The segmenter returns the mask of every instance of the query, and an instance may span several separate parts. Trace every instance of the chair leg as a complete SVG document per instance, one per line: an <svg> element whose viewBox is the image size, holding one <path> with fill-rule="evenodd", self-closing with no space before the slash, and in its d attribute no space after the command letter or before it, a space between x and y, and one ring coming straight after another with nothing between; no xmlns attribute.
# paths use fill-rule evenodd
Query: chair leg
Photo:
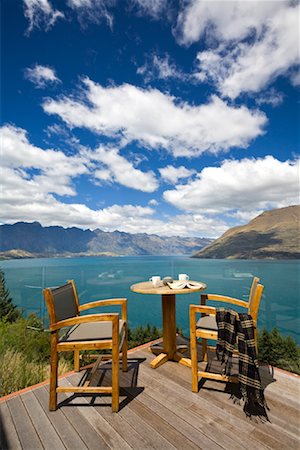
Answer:
<svg viewBox="0 0 300 450"><path fill-rule="evenodd" d="M50 369L50 387L49 410L54 412L57 408L57 393L56 388L57 388L58 366L58 353L56 349L57 342L57 338L56 333L54 335L54 332L52 336L51 334L51 346Z"/></svg>
<svg viewBox="0 0 300 450"><path fill-rule="evenodd" d="M118 412L119 408L119 351L118 344L113 343L112 354L112 412Z"/></svg>
<svg viewBox="0 0 300 450"><path fill-rule="evenodd" d="M202 338L202 349L203 361L206 362L208 361L208 356L207 343L207 339Z"/></svg>
<svg viewBox="0 0 300 450"><path fill-rule="evenodd" d="M127 361L127 351L128 347L127 338L127 329L126 327L124 342L123 341L122 352L122 370L123 372L127 372L128 368Z"/></svg>
<svg viewBox="0 0 300 450"><path fill-rule="evenodd" d="M198 392L198 366L197 345L197 341L195 332L191 327L190 338L190 349L191 359L192 379L192 391L194 392Z"/></svg>
<svg viewBox="0 0 300 450"><path fill-rule="evenodd" d="M80 370L80 351L78 350L74 350L74 370L75 372L79 372Z"/></svg>

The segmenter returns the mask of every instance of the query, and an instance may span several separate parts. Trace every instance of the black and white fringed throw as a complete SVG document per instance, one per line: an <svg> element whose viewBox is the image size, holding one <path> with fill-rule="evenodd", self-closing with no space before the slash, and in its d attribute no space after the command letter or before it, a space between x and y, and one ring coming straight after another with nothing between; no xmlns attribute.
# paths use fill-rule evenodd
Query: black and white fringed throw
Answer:
<svg viewBox="0 0 300 450"><path fill-rule="evenodd" d="M254 323L251 315L244 313L238 313L229 309L221 308L217 310L216 317L218 328L218 339L216 351L218 360L225 364L224 371L225 375L230 375L232 364L232 356L236 342L238 343L239 361L239 382L241 394L245 402L245 411L248 406L257 404L262 407L268 409L264 396L259 373L259 368L256 351L254 336Z"/></svg>

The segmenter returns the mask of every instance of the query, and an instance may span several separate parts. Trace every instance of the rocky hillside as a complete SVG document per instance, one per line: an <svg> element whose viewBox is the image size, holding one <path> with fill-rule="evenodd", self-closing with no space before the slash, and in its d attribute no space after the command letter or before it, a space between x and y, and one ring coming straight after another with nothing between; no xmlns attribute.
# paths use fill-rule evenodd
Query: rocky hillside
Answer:
<svg viewBox="0 0 300 450"><path fill-rule="evenodd" d="M192 257L199 258L257 259L261 258L278 259L300 259L300 206L291 206L283 208L264 212L244 226L235 227L230 229L219 238L199 252Z"/></svg>
<svg viewBox="0 0 300 450"><path fill-rule="evenodd" d="M13 225L4 224L0 226L0 257L4 258L41 257L45 256L102 255L177 255L181 254L190 255L201 249L212 241L211 239L201 238L163 237L155 235L141 234L130 234L117 231L113 232L105 232L98 229L93 231L76 228L65 228L57 226L43 227L37 222L31 223L19 222Z"/></svg>

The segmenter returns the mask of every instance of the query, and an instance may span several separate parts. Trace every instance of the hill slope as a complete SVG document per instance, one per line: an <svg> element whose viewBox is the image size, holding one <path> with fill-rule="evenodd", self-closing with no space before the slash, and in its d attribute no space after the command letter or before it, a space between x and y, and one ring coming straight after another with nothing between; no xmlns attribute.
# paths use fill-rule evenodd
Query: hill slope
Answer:
<svg viewBox="0 0 300 450"><path fill-rule="evenodd" d="M255 218L246 225L232 228L225 232L222 236L193 256L196 258L207 258L250 259L262 258L279 259L296 259L300 258L300 206L291 206L265 212Z"/></svg>
<svg viewBox="0 0 300 450"><path fill-rule="evenodd" d="M29 223L19 222L13 225L0 225L0 257L5 258L16 258L42 256L46 257L51 256L94 255L104 254L113 255L171 255L182 254L191 255L211 242L211 239L203 238L199 238L163 237L155 235L141 234L130 234L117 231L113 232L105 232L98 229L93 231L76 228L65 228L57 226L43 227L37 222Z"/></svg>

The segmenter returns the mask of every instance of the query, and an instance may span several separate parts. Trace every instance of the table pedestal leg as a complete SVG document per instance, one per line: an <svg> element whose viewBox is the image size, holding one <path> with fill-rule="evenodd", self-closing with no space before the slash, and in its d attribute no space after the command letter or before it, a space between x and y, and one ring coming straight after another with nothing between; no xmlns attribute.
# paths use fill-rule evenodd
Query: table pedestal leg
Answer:
<svg viewBox="0 0 300 450"><path fill-rule="evenodd" d="M175 354L177 350L176 345L176 318L175 299L175 295L162 295L162 304L163 326L163 352L158 355L151 363L151 368L156 368L165 362L169 360L176 360Z"/></svg>

